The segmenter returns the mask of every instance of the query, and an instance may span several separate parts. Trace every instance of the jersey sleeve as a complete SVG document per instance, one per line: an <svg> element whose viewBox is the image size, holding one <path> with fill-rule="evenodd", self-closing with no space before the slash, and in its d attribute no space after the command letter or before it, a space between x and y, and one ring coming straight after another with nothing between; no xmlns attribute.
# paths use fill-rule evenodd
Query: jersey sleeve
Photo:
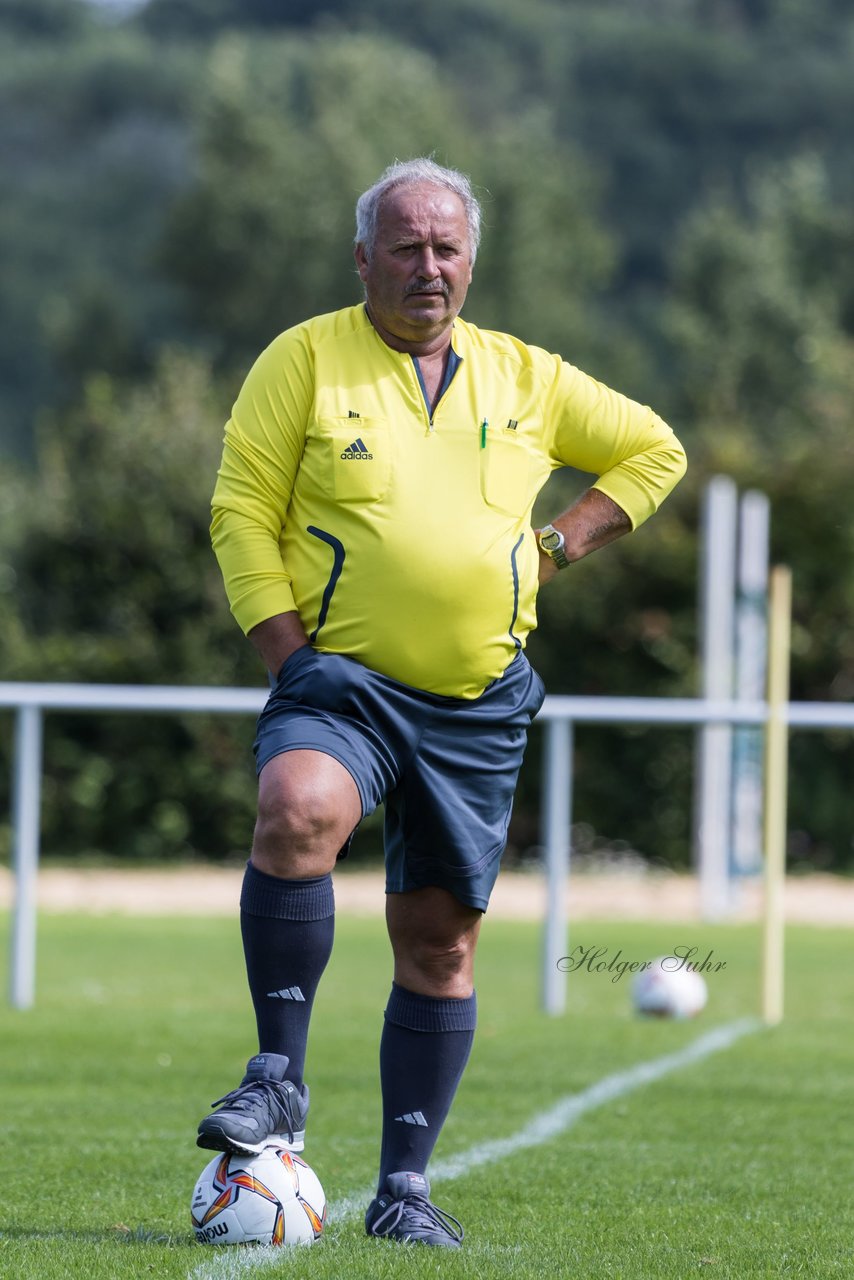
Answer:
<svg viewBox="0 0 854 1280"><path fill-rule="evenodd" d="M684 449L670 427L650 409L605 386L568 363L558 360L558 370L548 398L547 420L551 429L549 445L550 461L554 467L571 466L598 476L594 487L602 491L627 513L634 529L650 517L686 472L686 458Z"/></svg>
<svg viewBox="0 0 854 1280"><path fill-rule="evenodd" d="M280 541L285 524L293 486L304 447L306 427L314 396L313 368L307 335L291 330L274 341L259 357L242 387L226 428L223 454L212 502L211 538L233 614L244 633L271 616L296 609L290 577L282 561Z"/></svg>

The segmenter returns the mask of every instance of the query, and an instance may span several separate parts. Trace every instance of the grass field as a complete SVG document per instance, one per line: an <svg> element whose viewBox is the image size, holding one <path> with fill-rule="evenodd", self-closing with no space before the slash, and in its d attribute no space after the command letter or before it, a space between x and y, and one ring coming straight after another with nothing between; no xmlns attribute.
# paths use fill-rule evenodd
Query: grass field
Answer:
<svg viewBox="0 0 854 1280"><path fill-rule="evenodd" d="M322 1241L310 1251L218 1250L194 1243L187 1213L192 1186L207 1157L194 1146L195 1125L209 1103L237 1081L254 1044L237 929L226 920L57 917L40 920L38 1007L27 1013L0 1011L2 1206L0 1210L0 1276L16 1280L105 1280L148 1276L202 1280L281 1273L320 1278L425 1276L663 1280L854 1276L854 1215L851 1196L854 1111L851 1101L854 983L850 933L794 927L789 934L787 1019L780 1028L745 1033L730 1047L586 1108L566 1131L512 1155L477 1164L491 1142L517 1133L564 1098L645 1062L656 1062L756 1010L758 935L752 927L577 925L572 944L606 947L628 959L646 959L682 944L710 948L727 968L710 978L710 1007L693 1023L644 1022L630 1014L628 981L583 971L570 976L569 1013L553 1021L538 1013L539 930L529 925L488 920L482 936L478 976L480 1023L472 1059L435 1158L434 1198L463 1220L467 1238L460 1254L397 1247L365 1238L358 1213L376 1174L379 1111L376 1065L381 1012L389 984L387 949L380 921L340 919L335 953L318 998L308 1068L313 1100L306 1154L326 1185L333 1219Z"/></svg>

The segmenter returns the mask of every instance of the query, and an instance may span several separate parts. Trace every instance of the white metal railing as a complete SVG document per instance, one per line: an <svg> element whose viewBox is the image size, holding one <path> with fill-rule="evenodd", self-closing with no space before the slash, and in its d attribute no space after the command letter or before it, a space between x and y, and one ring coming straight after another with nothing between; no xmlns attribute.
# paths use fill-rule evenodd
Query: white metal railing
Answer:
<svg viewBox="0 0 854 1280"><path fill-rule="evenodd" d="M19 683L0 683L0 707L16 711L12 798L13 862L15 877L9 1001L19 1010L32 1006L35 997L36 895L39 851L43 716L47 712L75 711L172 713L185 712L258 714L267 698L267 689ZM553 695L547 697L538 718L545 728L542 821L546 858L547 902L544 933L542 992L545 1011L554 1014L564 1009L566 975L557 968L556 960L568 954L564 888L569 868L572 789L573 726L577 724L676 725L701 727L718 724L765 726L769 717L767 703L701 699L622 697L584 697ZM804 729L854 729L854 704L801 702L786 704L787 725Z"/></svg>

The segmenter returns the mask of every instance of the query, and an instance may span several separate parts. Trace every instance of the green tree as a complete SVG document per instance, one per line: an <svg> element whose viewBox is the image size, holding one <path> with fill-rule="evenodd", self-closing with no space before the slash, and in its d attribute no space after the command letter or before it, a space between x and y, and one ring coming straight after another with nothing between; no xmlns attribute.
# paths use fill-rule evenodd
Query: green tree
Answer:
<svg viewBox="0 0 854 1280"><path fill-rule="evenodd" d="M108 27L91 16L90 6L67 1L57 6L38 0L31 6L0 6L0 166L8 177L0 210L0 265L5 283L0 298L0 455L18 453L33 458L33 426L41 409L72 403L91 372L141 376L150 369L157 347L179 333L171 284L152 270L153 245L163 209L185 181L190 160L185 115L199 69L184 51L157 47L151 40L124 27ZM17 21L25 8L33 21Z"/></svg>
<svg viewBox="0 0 854 1280"><path fill-rule="evenodd" d="M581 157L557 141L546 111L531 112L498 122L487 133L465 120L463 104L432 60L401 47L360 38L327 37L262 45L231 35L216 43L210 54L210 95L201 112L198 179L176 204L167 224L161 260L171 279L183 287L194 326L204 329L214 350L230 362L246 364L280 330L307 317L358 300L362 293L352 261L354 199L392 159L426 153L470 171L484 198L486 232L466 315L489 327L504 327L545 345L589 351L594 345L590 315L592 292L606 279L613 261L612 245L595 220L596 185Z"/></svg>
<svg viewBox="0 0 854 1280"><path fill-rule="evenodd" d="M0 27L10 36L19 36L52 42L74 38L91 31L95 23L90 6L80 0L0 0Z"/></svg>
<svg viewBox="0 0 854 1280"><path fill-rule="evenodd" d="M413 51L358 41L251 41L236 35L220 39L209 52L210 93L201 110L198 176L169 217L160 256L164 269L184 291L192 323L204 333L218 355L244 367L276 333L306 317L359 299L359 286L352 259L353 205L362 185L397 152L433 150L437 138L452 132L452 114L430 62Z"/></svg>
<svg viewBox="0 0 854 1280"><path fill-rule="evenodd" d="M675 263L672 295L667 315L674 367L680 369L683 412L695 423L694 468L698 477L725 470L743 485L763 489L771 498L773 556L794 569L792 697L811 700L850 700L854 692L854 582L846 569L854 556L854 527L849 496L854 486L854 439L850 426L854 397L854 216L832 201L823 167L810 157L780 169L767 171L752 184L746 210L722 198L688 224ZM849 819L841 802L854 764L851 734L802 734L794 736L790 815L799 856L849 866L852 854Z"/></svg>
<svg viewBox="0 0 854 1280"><path fill-rule="evenodd" d="M0 636L0 668L9 679L178 684L263 684L263 673L230 617L208 539L209 502L221 446L224 395L201 360L175 354L163 356L149 385L129 390L103 375L89 383L83 404L44 431L38 476L25 495L29 515L2 559L0 582L11 577L15 588ZM245 718L49 714L45 747L44 840L45 851L150 858L177 854L221 857L245 846L251 832L254 789L249 753L253 725Z"/></svg>

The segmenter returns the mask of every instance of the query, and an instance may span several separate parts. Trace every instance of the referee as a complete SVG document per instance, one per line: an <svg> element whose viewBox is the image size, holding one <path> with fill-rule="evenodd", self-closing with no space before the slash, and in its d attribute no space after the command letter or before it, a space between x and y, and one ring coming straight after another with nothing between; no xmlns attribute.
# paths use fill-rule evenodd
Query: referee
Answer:
<svg viewBox="0 0 854 1280"><path fill-rule="evenodd" d="M260 717L255 745L259 783L258 817L241 897L241 929L260 1046L241 1081L198 1126L200 1147L254 1153L273 1143L301 1152L310 1098L302 1077L313 1000L332 948L334 913L332 871L364 815L385 804L386 916L395 965L379 1051L383 1117L377 1194L365 1214L369 1235L457 1248L464 1234L458 1221L432 1204L425 1170L467 1061L477 1021L472 969L479 929L499 867L528 726L544 700L543 684L524 656L539 587L582 557L631 530L651 515L684 473L685 454L670 428L650 410L605 387L553 354L460 319L480 237L480 209L465 175L423 158L392 165L357 202L355 256L366 302L308 320L278 336L252 367L231 414L213 502L212 537L233 614L267 666L272 692ZM539 531L530 527L533 501L553 470L568 465L600 477L572 506Z"/></svg>

